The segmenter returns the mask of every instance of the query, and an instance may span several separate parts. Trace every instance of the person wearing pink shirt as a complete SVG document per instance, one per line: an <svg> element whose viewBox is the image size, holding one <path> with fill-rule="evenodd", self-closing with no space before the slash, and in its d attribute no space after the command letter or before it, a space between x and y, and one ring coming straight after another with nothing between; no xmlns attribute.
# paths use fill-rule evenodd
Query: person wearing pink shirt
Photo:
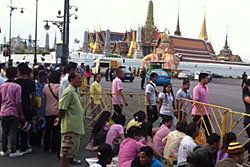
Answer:
<svg viewBox="0 0 250 167"><path fill-rule="evenodd" d="M117 69L116 74L116 78L113 80L112 85L112 104L114 108L114 112L115 110L113 117L112 115L112 119L116 119L114 117L118 116L116 115L121 115L122 113L122 111L124 104L127 106L127 103L123 95L123 89L122 80L124 76L124 74L122 70L121 69Z"/></svg>
<svg viewBox="0 0 250 167"><path fill-rule="evenodd" d="M49 78L49 83L45 86L43 91L45 98L46 114L45 112L46 118L45 116L46 122L45 130L44 134L43 145L45 151L49 151L49 149L52 153L57 151L57 147L60 143L60 125L56 125L55 127L54 122L57 117L58 119L59 109L59 101L60 81L60 73L56 71L52 71L49 75L48 80Z"/></svg>
<svg viewBox="0 0 250 167"><path fill-rule="evenodd" d="M11 158L18 157L23 155L24 154L16 150L16 145L17 145L16 141L17 137L19 122L19 120L23 122L25 119L24 115L22 111L21 96L21 86L13 82L16 77L17 73L17 69L13 67L11 67L6 70L6 76L8 80L0 86L0 112L2 131L2 150L0 153L1 156L6 156L8 153L8 139L9 137L10 147L10 151L9 155Z"/></svg>
<svg viewBox="0 0 250 167"><path fill-rule="evenodd" d="M209 90L207 85L209 81L209 78L208 73L200 73L199 78L199 83L194 87L193 92L193 100L196 101L209 104L208 98L209 96ZM212 132L211 127L209 120L209 108L207 107L202 106L198 104L195 104L192 110L193 120L193 121L203 125L204 130L205 128L205 134L207 138L211 133ZM203 116L207 129L206 129L204 124L201 119L202 115Z"/></svg>
<svg viewBox="0 0 250 167"><path fill-rule="evenodd" d="M110 144L115 154L118 154L119 150L120 143L125 139L124 130L125 120L124 120L122 115L118 115L120 116L116 116L118 117L112 121L114 121L114 124L112 124L108 131L106 138L106 142L104 143Z"/></svg>
<svg viewBox="0 0 250 167"><path fill-rule="evenodd" d="M160 128L156 133L153 138L153 143L154 149L160 153L161 154L163 154L164 149L165 145L166 144L162 142L162 139L166 137L171 131L171 129L173 121L173 117L167 115L162 118L162 124Z"/></svg>
<svg viewBox="0 0 250 167"><path fill-rule="evenodd" d="M127 138L121 143L119 152L118 157L118 161L119 167L129 167L131 166L131 162L137 157L140 151L140 148L146 146L141 142L140 141L139 142L141 134L140 129L139 127L132 126L134 127L129 128L127 134Z"/></svg>

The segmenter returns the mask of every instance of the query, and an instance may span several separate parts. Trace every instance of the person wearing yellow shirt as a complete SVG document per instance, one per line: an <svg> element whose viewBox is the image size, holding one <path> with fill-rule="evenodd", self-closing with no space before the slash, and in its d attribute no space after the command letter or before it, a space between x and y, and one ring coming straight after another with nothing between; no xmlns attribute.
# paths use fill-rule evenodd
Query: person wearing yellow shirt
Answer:
<svg viewBox="0 0 250 167"><path fill-rule="evenodd" d="M91 104L92 108L92 119L95 119L97 117L98 113L100 113L101 112L103 107L102 102L102 88L100 84L101 79L101 77L102 79L101 74L95 74L94 77L94 82L91 84L90 89Z"/></svg>

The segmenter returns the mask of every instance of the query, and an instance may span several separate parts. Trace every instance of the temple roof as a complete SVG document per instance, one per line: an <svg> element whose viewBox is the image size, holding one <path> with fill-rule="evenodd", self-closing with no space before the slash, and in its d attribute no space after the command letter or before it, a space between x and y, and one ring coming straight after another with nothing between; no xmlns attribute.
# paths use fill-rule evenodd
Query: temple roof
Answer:
<svg viewBox="0 0 250 167"><path fill-rule="evenodd" d="M110 32L110 40L113 41L122 41L124 36L124 33L116 32ZM101 32L97 32L99 37L99 40L103 42L105 41L106 33L106 31L99 31ZM89 35L93 37L93 38L95 42L96 37L96 33L90 33Z"/></svg>
<svg viewBox="0 0 250 167"><path fill-rule="evenodd" d="M210 43L206 43L204 40L198 39L187 38L174 36L169 36L171 42L175 50L180 51L178 52L189 53L197 53L198 51L198 54L214 54L213 48L211 44Z"/></svg>

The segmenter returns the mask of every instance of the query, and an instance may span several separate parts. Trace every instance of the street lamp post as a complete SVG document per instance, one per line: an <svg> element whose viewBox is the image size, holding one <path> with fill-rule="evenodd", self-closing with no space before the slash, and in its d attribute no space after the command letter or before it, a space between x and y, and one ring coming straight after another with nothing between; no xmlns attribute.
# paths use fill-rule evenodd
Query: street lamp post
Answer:
<svg viewBox="0 0 250 167"><path fill-rule="evenodd" d="M37 63L37 25L38 11L38 0L36 0L36 11L35 26L35 37L34 52L34 61L33 65L34 67Z"/></svg>
<svg viewBox="0 0 250 167"><path fill-rule="evenodd" d="M69 10L69 0L65 0L64 3L64 14L63 21L64 19L63 23L64 21L63 30L63 44L62 53L61 62L63 63L67 63L69 54L68 49L69 44L68 44L67 40L68 42L67 38L69 33L69 22L68 18L69 14L68 16Z"/></svg>
<svg viewBox="0 0 250 167"><path fill-rule="evenodd" d="M6 6L10 8L10 16L9 31L9 50L10 48L9 53L9 58L8 62L9 66L12 66L11 55L11 36L12 22L12 12L17 9L21 9L20 13L24 13L23 8L13 7L12 4L12 0L10 0L10 6Z"/></svg>
<svg viewBox="0 0 250 167"><path fill-rule="evenodd" d="M69 29L70 17L73 16L74 16L76 20L78 17L75 13L71 14L70 11L70 9L74 8L76 12L78 11L78 7L74 6L70 6L69 4L69 0L64 0L64 13L62 17L61 12L59 9L57 18L63 19L63 21L55 21L45 20L46 24L44 27L47 31L50 28L48 24L48 22L50 22L55 25L59 28L62 34L62 42L63 40L62 46L61 63L63 63L64 64L68 62L69 52Z"/></svg>

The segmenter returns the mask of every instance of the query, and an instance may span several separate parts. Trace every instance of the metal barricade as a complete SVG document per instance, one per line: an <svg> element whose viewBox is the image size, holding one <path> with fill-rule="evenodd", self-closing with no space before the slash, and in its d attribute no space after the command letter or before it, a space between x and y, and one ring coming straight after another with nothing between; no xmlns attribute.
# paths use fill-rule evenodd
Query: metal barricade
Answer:
<svg viewBox="0 0 250 167"><path fill-rule="evenodd" d="M87 128L91 127L92 123L96 120L100 113L104 111L114 111L112 103L112 99L114 95L118 95L117 94L113 94L110 92L104 91L104 93L100 94L92 94L88 92L83 92L82 95L82 103L83 109L85 112L85 118L90 120L85 127L86 128ZM123 95L128 105L118 106L122 108L122 113L126 116L127 120L132 118L134 113L140 110L144 111L145 109L145 96L144 94L132 93L123 93ZM101 103L99 104L94 104L91 98L91 96L97 96L95 95L101 96ZM93 112L99 113L93 118L92 115Z"/></svg>
<svg viewBox="0 0 250 167"><path fill-rule="evenodd" d="M246 134L246 130L250 125L250 123L244 126L243 125L243 121L244 117L249 117L250 120L250 114L246 114L242 112L236 112L234 111L230 108L223 107L211 104L208 104L192 100L185 99L181 99L179 105L178 107L177 105L178 115L178 120L184 120L188 122L189 122L193 121L193 117L192 112L194 106L196 106L197 110L201 113L201 121L199 124L199 128L201 133L203 133L202 135L197 138L197 141L201 143L205 143L205 137L204 133L206 132L210 134L209 130L208 129L208 123L211 125L211 132L219 134L222 138L224 136L226 132L233 132L237 135L237 139L244 147L250 140ZM204 115L208 115L208 121L207 123L204 119Z"/></svg>

